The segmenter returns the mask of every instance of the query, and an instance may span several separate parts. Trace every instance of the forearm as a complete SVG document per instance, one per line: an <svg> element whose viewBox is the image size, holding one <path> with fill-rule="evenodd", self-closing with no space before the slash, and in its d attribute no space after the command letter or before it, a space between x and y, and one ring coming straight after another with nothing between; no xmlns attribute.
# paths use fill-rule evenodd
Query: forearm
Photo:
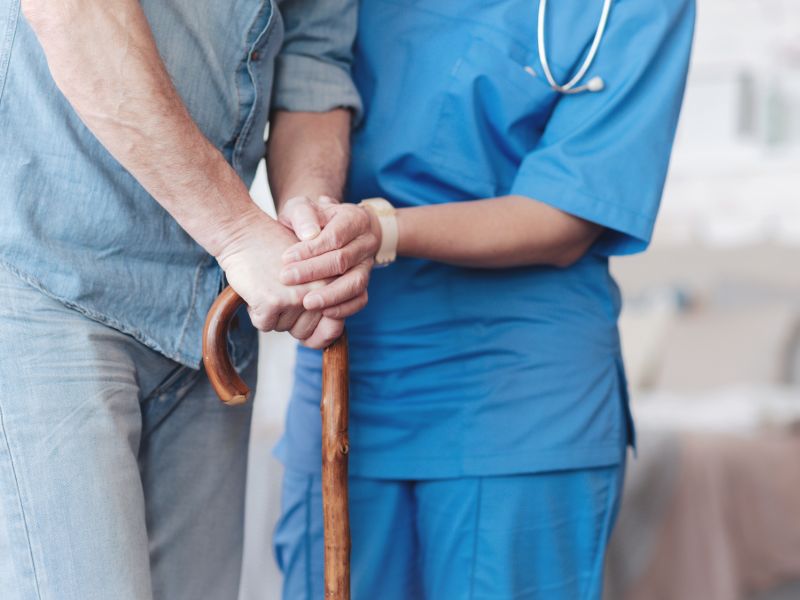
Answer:
<svg viewBox="0 0 800 600"><path fill-rule="evenodd" d="M63 1L23 0L23 11L43 47L54 80L83 121L105 147L181 225L195 239L216 257L221 250L224 241L244 218L266 218L252 202L242 181L194 123L170 80L141 7L135 0L83 0Z"/></svg>
<svg viewBox="0 0 800 600"><path fill-rule="evenodd" d="M498 268L542 264L568 266L580 258L602 232L601 226L563 212L546 204L521 196L505 196L491 199L398 209L397 216L399 232L398 255L421 258L462 266L484 268Z"/></svg>
<svg viewBox="0 0 800 600"><path fill-rule="evenodd" d="M267 171L276 208L279 213L288 199L304 196L315 202L321 195L341 200L349 162L350 112L344 108L322 113L277 111L271 119L267 158Z"/></svg>

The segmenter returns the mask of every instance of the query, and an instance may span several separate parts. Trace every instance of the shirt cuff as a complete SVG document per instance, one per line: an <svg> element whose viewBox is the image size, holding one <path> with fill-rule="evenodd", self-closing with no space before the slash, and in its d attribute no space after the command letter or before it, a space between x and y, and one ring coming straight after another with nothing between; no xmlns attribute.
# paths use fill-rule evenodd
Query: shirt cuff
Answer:
<svg viewBox="0 0 800 600"><path fill-rule="evenodd" d="M272 109L291 111L326 112L338 108L347 108L353 112L353 127L359 123L363 112L361 99L349 73L340 67L317 58L295 54L279 54L276 59L275 80L273 90Z"/></svg>

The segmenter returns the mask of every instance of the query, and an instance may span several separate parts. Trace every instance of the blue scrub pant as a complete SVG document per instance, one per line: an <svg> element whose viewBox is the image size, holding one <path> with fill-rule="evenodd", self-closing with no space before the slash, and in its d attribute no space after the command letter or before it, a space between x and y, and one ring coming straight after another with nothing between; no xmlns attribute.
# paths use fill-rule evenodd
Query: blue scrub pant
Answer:
<svg viewBox="0 0 800 600"><path fill-rule="evenodd" d="M353 600L469 599L516 600L601 600L604 552L618 511L625 468L623 464L611 467L523 475L416 481L373 480L351 477L349 483L352 553L351 571ZM283 600L322 600L324 596L323 535L321 478L288 468L284 477L281 518L274 537L277 560L285 576Z"/></svg>

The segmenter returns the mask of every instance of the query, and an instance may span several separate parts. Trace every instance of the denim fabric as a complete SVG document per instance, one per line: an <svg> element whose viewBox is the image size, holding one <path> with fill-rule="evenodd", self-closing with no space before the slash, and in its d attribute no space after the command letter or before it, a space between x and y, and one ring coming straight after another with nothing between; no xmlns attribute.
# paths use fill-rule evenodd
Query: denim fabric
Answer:
<svg viewBox="0 0 800 600"><path fill-rule="evenodd" d="M123 600L236 598L241 565L247 444L252 404L229 407L219 401L204 373L166 358L126 335L75 312L0 267L0 469L0 597L4 600ZM255 384L256 360L242 374L249 385Z"/></svg>
<svg viewBox="0 0 800 600"><path fill-rule="evenodd" d="M180 363L197 368L201 357L201 336L205 314L222 286L222 272L217 264L98 142L78 117L52 80L41 45L20 11L20 0L0 0L0 261L3 265L62 303L133 337ZM202 131L249 186L265 150L263 135L274 91L276 107L291 110L325 111L342 105L360 113L360 101L349 74L357 11L356 0L285 0L279 4L287 26L272 0L141 0L161 55L181 97Z"/></svg>

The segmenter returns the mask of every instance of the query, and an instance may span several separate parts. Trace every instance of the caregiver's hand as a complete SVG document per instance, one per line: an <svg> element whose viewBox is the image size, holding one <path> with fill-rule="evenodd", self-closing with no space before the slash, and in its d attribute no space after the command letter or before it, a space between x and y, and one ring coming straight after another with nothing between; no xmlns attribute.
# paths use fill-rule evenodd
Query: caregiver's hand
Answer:
<svg viewBox="0 0 800 600"><path fill-rule="evenodd" d="M283 264L282 255L285 250L297 243L297 238L291 230L276 222L265 214L254 212L239 227L228 233L222 250L216 258L225 272L230 284L245 300L253 324L261 331L287 331L307 347L320 349L326 347L341 335L344 321L323 316L320 310L307 311L303 306L303 299L312 291L321 290L333 280L327 279L288 287L278 281L279 273Z"/></svg>
<svg viewBox="0 0 800 600"><path fill-rule="evenodd" d="M302 241L288 248L283 255L284 266L279 277L282 284L297 285L331 277L340 276L333 283L306 295L303 304L307 310L325 309L322 313L327 317L344 318L361 310L367 303L367 287L375 253L380 243L380 227L375 217L366 210L351 204L340 204L328 196L322 196L314 202L305 197L293 198L285 203L279 216L279 221L296 232Z"/></svg>

